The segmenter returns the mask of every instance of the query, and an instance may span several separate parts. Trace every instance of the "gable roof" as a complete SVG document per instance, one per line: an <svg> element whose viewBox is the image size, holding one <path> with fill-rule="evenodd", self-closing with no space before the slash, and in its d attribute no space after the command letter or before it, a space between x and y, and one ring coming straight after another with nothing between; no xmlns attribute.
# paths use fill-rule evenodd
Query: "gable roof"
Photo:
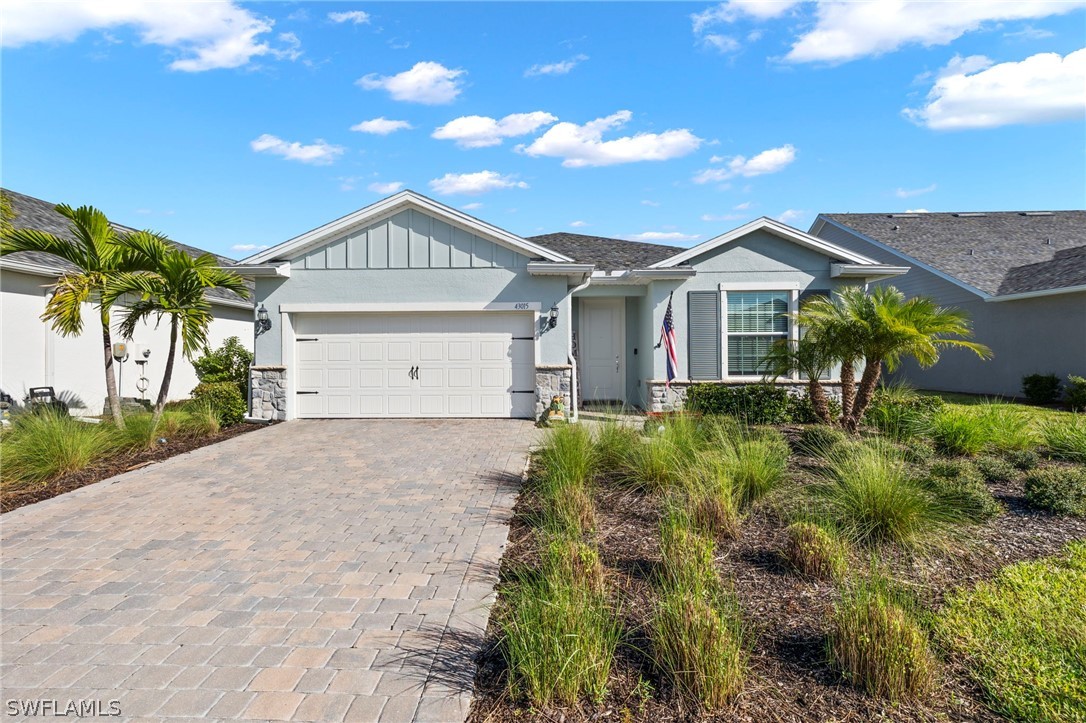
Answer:
<svg viewBox="0 0 1086 723"><path fill-rule="evenodd" d="M33 197L4 188L0 189L5 197L9 199L15 216L12 220L12 226L17 229L29 228L45 232L70 240L69 220L55 210L57 204ZM3 256L3 261L29 265L45 272L53 272L57 275L78 270L76 266L65 260L50 254L33 251L23 251ZM214 288L205 292L209 299L249 306L253 303L229 290ZM170 244L194 257L210 252L169 239ZM221 266L228 267L235 264L235 260L212 253ZM121 232L133 232L138 229L112 222L113 228Z"/></svg>
<svg viewBox="0 0 1086 723"><path fill-rule="evenodd" d="M415 208L439 219L510 248L533 259L543 259L554 262L568 262L572 259L519 236L410 190L405 190L244 259L239 263L248 265L263 264L276 260L285 261L305 250L333 240L353 229L367 225L381 217L393 215L407 208Z"/></svg>
<svg viewBox="0 0 1086 723"><path fill-rule="evenodd" d="M674 266L738 240L756 231L765 231L784 239L823 254L835 260L861 265L877 265L876 261L767 217L761 217L746 224L679 253L652 264L649 268L665 268Z"/></svg>
<svg viewBox="0 0 1086 723"><path fill-rule="evenodd" d="M532 241L570 257L578 262L593 264L597 269L608 270L642 269L684 250L677 247L588 235L560 232L527 237Z"/></svg>
<svg viewBox="0 0 1086 723"><path fill-rule="evenodd" d="M886 248L900 257L919 262L982 295L999 296L1086 286L1086 210L1064 211L924 213L908 214L869 213L859 214L821 214L818 220L828 220Z"/></svg>

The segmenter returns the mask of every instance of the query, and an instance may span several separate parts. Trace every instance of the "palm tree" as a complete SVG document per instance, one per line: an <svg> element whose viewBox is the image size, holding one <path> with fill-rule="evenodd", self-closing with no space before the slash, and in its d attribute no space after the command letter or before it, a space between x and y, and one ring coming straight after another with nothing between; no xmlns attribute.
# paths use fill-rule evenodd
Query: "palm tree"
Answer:
<svg viewBox="0 0 1086 723"><path fill-rule="evenodd" d="M184 356L190 360L207 345L208 330L213 317L205 291L215 288L225 289L247 298L248 290L243 279L236 273L222 269L214 256L207 253L194 257L170 244L163 236L147 231L139 231L120 239L124 257L131 266L145 270L117 274L109 283L106 294L108 299L115 301L125 298L125 313L118 330L129 339L139 325L154 316L156 323L168 315L170 326L170 340L163 377L154 410L154 425L160 419L168 397L179 336Z"/></svg>
<svg viewBox="0 0 1086 723"><path fill-rule="evenodd" d="M855 371L857 363L863 356L861 335L848 310L854 303L860 303L863 299L852 299L854 295L866 296L860 287L848 287L837 294L839 299L849 298L851 303L839 303L829 296L818 295L805 302L798 313L793 316L793 321L805 330L804 337L808 342L821 348L824 355L835 359L831 365L839 365L842 394L842 409L841 422L850 417L855 393Z"/></svg>
<svg viewBox="0 0 1086 723"><path fill-rule="evenodd" d="M90 206L72 207L63 204L56 206L56 211L70 221L71 240L33 229L6 229L0 242L0 256L23 251L32 251L53 255L74 265L79 270L66 272L59 277L41 319L63 336L79 335L83 328L82 308L85 303L95 304L101 325L106 387L111 415L118 428L124 428L114 369L110 328L110 309L112 302L105 294L106 287L113 276L126 268L119 241L121 237L101 211Z"/></svg>
<svg viewBox="0 0 1086 723"><path fill-rule="evenodd" d="M779 340L773 344L763 363L766 373L774 379L797 372L807 378L808 394L815 415L825 424L833 424L828 399L820 380L828 372L839 362L836 352L829 345L818 343L815 337L806 334L798 340Z"/></svg>

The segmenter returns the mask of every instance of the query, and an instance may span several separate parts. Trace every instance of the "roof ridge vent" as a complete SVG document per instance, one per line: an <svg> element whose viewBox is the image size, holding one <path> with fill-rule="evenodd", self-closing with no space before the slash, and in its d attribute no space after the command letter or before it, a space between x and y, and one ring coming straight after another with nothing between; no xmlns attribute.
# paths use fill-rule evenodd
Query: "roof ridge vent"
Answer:
<svg viewBox="0 0 1086 723"><path fill-rule="evenodd" d="M920 214L916 213L898 213L894 214L889 214L889 218L918 218Z"/></svg>
<svg viewBox="0 0 1086 723"><path fill-rule="evenodd" d="M1020 215L1027 216L1053 216L1055 212L1047 211L1026 211L1024 212L1020 212Z"/></svg>
<svg viewBox="0 0 1086 723"><path fill-rule="evenodd" d="M951 214L956 217L966 218L973 217L983 217L988 214L985 212L960 212Z"/></svg>

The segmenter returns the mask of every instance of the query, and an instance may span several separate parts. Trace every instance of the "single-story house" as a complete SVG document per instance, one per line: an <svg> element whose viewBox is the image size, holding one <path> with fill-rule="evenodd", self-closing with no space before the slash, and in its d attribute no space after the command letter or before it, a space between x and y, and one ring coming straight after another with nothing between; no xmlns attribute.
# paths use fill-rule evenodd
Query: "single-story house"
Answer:
<svg viewBox="0 0 1086 723"><path fill-rule="evenodd" d="M100 414L106 405L100 322L92 304L87 304L83 312L84 330L78 337L62 337L40 319L57 278L74 267L53 255L20 251L0 258L0 389L21 403L30 388L50 386L75 409L91 415ZM144 324L130 341L128 361L115 367L119 369L119 389L122 397L155 399L162 378L169 341L168 321L160 325ZM209 335L210 345L217 346L229 336L237 336L250 349L253 337L253 302L228 291L215 289L207 292L214 316ZM12 221L14 228L31 228L69 238L68 219L55 212L55 204L5 189L1 192L11 203L15 216ZM178 350L171 383L171 399L184 399L198 382L194 369ZM203 251L182 244L175 244L195 256ZM142 375L148 388L142 393L136 388ZM122 310L114 309L112 319L119 320ZM149 350L145 365L135 364ZM219 257L223 265L231 265L233 260ZM119 230L134 230L114 223Z"/></svg>
<svg viewBox="0 0 1086 723"><path fill-rule="evenodd" d="M896 377L921 388L1013 397L1020 395L1023 375L1053 373L1064 379L1069 374L1086 375L1086 210L1005 212L820 214L809 233L825 241L886 264L911 266L909 272L889 282L910 296L926 294L941 304L960 308L971 314L976 340L989 346L995 354L986 362L966 350L951 350L932 368L921 369L914 363L905 363Z"/></svg>
<svg viewBox="0 0 1086 723"><path fill-rule="evenodd" d="M246 258L234 269L254 279L258 318L267 320L256 339L251 414L266 419L349 417L536 417L559 395L574 415L581 402L610 402L656 411L681 405L688 384L703 381L740 384L760 380L759 363L771 342L799 334L782 313L795 309L804 296L903 274L909 269L900 263L886 263L764 217L689 249L570 234L522 237L416 193L404 191ZM666 389L665 350L655 348L669 303L677 336L677 379ZM797 378L778 382L799 387Z"/></svg>

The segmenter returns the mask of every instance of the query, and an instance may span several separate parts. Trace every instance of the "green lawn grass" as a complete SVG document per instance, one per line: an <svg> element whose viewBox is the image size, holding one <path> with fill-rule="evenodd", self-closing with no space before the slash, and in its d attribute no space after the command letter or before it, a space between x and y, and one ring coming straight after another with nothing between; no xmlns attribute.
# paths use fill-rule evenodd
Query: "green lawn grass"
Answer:
<svg viewBox="0 0 1086 723"><path fill-rule="evenodd" d="M992 581L952 596L936 623L937 636L950 651L965 662L972 676L983 687L993 708L1017 721L1086 721L1086 541L1070 543L1066 556L1008 566Z"/></svg>
<svg viewBox="0 0 1086 723"><path fill-rule="evenodd" d="M1062 420L1072 416L1071 412L1053 408L1032 405L1010 400L1002 399L997 397L938 391L918 390L923 395L941 397L950 407L973 407L990 402L1000 402L1012 405L1035 422L1039 423L1046 420Z"/></svg>

